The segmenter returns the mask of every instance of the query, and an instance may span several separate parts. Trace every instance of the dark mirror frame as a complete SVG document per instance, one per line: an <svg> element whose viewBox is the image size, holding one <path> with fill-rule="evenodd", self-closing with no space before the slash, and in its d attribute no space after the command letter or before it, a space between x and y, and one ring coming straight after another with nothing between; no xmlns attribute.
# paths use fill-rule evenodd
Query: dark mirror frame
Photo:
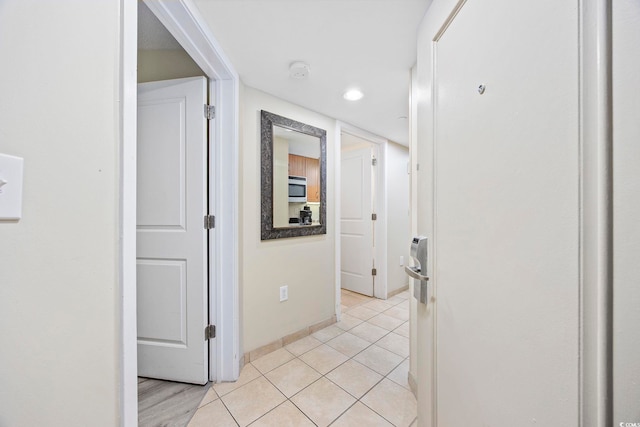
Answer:
<svg viewBox="0 0 640 427"><path fill-rule="evenodd" d="M326 234L327 223L326 208L326 131L322 129L293 120L265 111L261 109L261 232L261 240L317 235ZM320 200L319 221L318 225L297 226L277 228L273 227L273 125L320 138Z"/></svg>

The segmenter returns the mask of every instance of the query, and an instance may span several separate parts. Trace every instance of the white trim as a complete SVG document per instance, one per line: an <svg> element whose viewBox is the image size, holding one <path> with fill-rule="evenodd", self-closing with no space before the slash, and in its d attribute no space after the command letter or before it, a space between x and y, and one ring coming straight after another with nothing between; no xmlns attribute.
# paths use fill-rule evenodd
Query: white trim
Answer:
<svg viewBox="0 0 640 427"><path fill-rule="evenodd" d="M214 286L218 294L210 300L218 317L217 354L211 354L212 360L217 360L217 381L238 379L240 357L237 255L238 225L236 219L237 214L239 98L239 78L208 29L191 0L156 0L145 2L213 82L216 86L219 117L214 150L216 156L214 205L221 208L217 214L219 224L224 224L220 232L215 233L213 254L221 254L212 261L216 267ZM138 420L137 395L136 280L135 276L136 170L137 53L137 3L121 0L121 119L121 159L120 195L121 225L120 269L122 348L120 392L120 408L121 426L136 426Z"/></svg>
<svg viewBox="0 0 640 427"><path fill-rule="evenodd" d="M121 332L120 365L120 426L136 426L138 421L137 366L136 299L136 215L137 115L137 2L120 0L120 23L121 27L120 50L120 131L119 160L120 164L119 191L120 195L119 212L120 227L119 258L120 269L119 274L121 305L118 319Z"/></svg>
<svg viewBox="0 0 640 427"><path fill-rule="evenodd" d="M375 250L376 268L378 272L376 276L376 284L374 288L374 297L383 299L387 298L388 287L387 280L387 195L386 168L386 161L388 140L349 124L338 121L336 128L337 141L335 171L341 171L341 136L343 132L368 141L378 146L378 157L376 181L376 187L378 191L376 199L376 207L377 220L375 224L376 245ZM339 279L340 273L340 204L336 203L335 221L336 261L336 291L339 295L341 283ZM336 200L340 199L340 174L336 173Z"/></svg>
<svg viewBox="0 0 640 427"><path fill-rule="evenodd" d="M239 77L208 28L206 23L191 0L144 0L146 4L210 79L211 90L215 95L216 113L214 139L211 143L210 160L214 175L210 177L209 199L210 213L216 216L217 229L210 234L210 265L214 267L210 279L214 292L210 292L210 309L216 316L217 336L210 348L210 381L233 381L238 378L240 367L239 310L237 261L238 257L238 227L237 223L239 97Z"/></svg>
<svg viewBox="0 0 640 427"><path fill-rule="evenodd" d="M613 260L612 169L612 55L611 0L580 0L580 111L581 214L580 241L581 245L580 262L581 301L580 380L580 425L601 427L613 425L613 341L612 324Z"/></svg>

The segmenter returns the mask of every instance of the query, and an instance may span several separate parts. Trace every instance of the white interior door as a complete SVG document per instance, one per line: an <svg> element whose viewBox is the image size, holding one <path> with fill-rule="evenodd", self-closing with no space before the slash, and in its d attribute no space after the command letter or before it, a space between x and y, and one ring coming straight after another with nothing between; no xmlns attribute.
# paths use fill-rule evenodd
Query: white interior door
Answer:
<svg viewBox="0 0 640 427"><path fill-rule="evenodd" d="M364 295L373 296L374 279L372 272L374 256L373 245L372 196L372 149L369 147L341 152L341 159L341 287Z"/></svg>
<svg viewBox="0 0 640 427"><path fill-rule="evenodd" d="M434 258L436 315L435 356L437 426L511 426L516 425L577 426L579 409L579 178L577 18L575 4L550 0L523 2L491 0L481 2L467 1L437 42L435 58L435 145ZM485 84L484 93L477 89Z"/></svg>
<svg viewBox="0 0 640 427"><path fill-rule="evenodd" d="M137 262L138 372L140 376L203 384L208 380L207 344L204 333L207 319L207 234L202 221L207 211L207 133L204 113L207 85L205 77L197 77L140 84L138 91Z"/></svg>

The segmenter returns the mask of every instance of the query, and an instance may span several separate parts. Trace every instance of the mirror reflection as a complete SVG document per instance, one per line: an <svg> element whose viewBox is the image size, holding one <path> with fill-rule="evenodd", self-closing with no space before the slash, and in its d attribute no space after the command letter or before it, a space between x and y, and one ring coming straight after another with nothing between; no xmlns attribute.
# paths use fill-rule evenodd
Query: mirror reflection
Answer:
<svg viewBox="0 0 640 427"><path fill-rule="evenodd" d="M261 110L262 195L261 212L261 236L262 240L279 238L326 234L326 131L318 128Z"/></svg>
<svg viewBox="0 0 640 427"><path fill-rule="evenodd" d="M273 151L274 155L273 164L273 224L274 228L297 226L319 225L320 197L320 139L316 137L274 125L273 130L274 140Z"/></svg>

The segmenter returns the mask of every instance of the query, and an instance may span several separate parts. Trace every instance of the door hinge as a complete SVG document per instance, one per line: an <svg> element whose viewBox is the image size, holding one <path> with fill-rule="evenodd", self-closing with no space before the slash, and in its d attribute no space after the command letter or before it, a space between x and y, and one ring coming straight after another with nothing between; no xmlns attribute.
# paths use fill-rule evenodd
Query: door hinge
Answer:
<svg viewBox="0 0 640 427"><path fill-rule="evenodd" d="M376 221L377 219L377 215L376 213L372 213L371 217L372 221Z"/></svg>
<svg viewBox="0 0 640 427"><path fill-rule="evenodd" d="M205 117L207 120L211 120L215 118L215 106L213 105L204 104L204 113Z"/></svg>
<svg viewBox="0 0 640 427"><path fill-rule="evenodd" d="M215 216L213 215L205 215L204 218L204 229L207 230L215 228Z"/></svg>
<svg viewBox="0 0 640 427"><path fill-rule="evenodd" d="M373 275L371 276L376 276L377 274L377 270L376 268L372 268L371 274Z"/></svg>
<svg viewBox="0 0 640 427"><path fill-rule="evenodd" d="M216 337L216 326L214 325L209 325L205 327L205 340L209 340L212 339Z"/></svg>
<svg viewBox="0 0 640 427"><path fill-rule="evenodd" d="M372 166L376 166L377 164L377 159L374 155L374 157L372 157Z"/></svg>

